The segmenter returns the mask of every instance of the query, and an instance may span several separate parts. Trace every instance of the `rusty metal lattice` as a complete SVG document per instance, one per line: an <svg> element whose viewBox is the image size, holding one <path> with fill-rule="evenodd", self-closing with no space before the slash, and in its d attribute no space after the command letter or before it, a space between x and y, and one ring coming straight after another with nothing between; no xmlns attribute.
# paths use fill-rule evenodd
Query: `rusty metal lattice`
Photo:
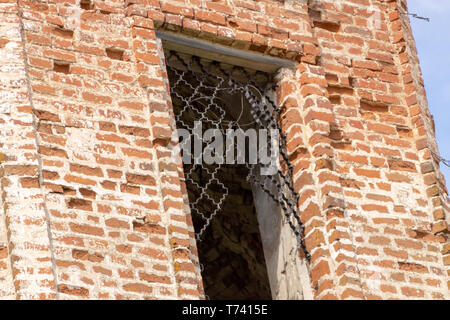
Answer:
<svg viewBox="0 0 450 320"><path fill-rule="evenodd" d="M281 111L272 98L276 88L270 74L208 60L196 56L170 51L166 53L166 62L174 111L178 128L183 128L195 133L196 120L202 123L202 129L213 128L223 132L227 129L240 129L251 127L258 129L274 129L279 131L278 144L274 144L272 140L268 139L268 147L279 149L279 165L275 175L262 175L258 173L259 165L245 163L249 173L247 179L250 183L256 184L280 206L287 222L297 238L299 248L302 248L308 261L310 257L306 249L303 239L304 228L299 216L297 204L299 196L294 189L292 181L293 167L288 158L286 150L286 137L280 128L278 123ZM196 215L203 223L195 229L197 241L201 241L203 234L215 216L220 213L221 208L229 192L228 187L220 181L219 172L222 164L208 165L195 158L192 164L184 164L184 170L187 188L196 191L197 199L190 199L190 207L192 215ZM224 107L231 100L239 102L241 108L238 112L233 108ZM220 191L218 197L211 193L212 189ZM234 150L238 155L240 150Z"/></svg>

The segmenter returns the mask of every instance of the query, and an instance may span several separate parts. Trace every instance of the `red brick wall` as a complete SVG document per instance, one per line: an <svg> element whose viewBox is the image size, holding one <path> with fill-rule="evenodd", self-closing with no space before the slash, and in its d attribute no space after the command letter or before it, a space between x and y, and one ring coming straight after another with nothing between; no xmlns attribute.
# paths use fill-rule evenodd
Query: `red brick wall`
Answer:
<svg viewBox="0 0 450 320"><path fill-rule="evenodd" d="M0 102L0 148L2 216L0 223L0 289L1 296L24 298L177 298L196 298L202 295L201 278L195 265L197 260L191 218L186 212L185 193L180 163L173 153L177 141L162 56L154 30L158 28L179 32L238 48L298 60L298 70L280 70L277 102L284 108L283 123L291 159L295 166L294 184L301 196L299 207L306 226L306 242L311 255L311 283L316 299L339 298L413 298L448 299L449 246L448 235L449 210L445 182L430 152L437 149L414 45L406 15L399 14L400 1L383 0L301 1L197 1L94 1L93 5L73 0L52 2L0 0Z"/></svg>

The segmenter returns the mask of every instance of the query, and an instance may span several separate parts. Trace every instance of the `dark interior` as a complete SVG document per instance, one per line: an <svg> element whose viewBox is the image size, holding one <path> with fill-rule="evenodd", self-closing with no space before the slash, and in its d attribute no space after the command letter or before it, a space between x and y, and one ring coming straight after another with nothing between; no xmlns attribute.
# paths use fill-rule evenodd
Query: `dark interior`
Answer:
<svg viewBox="0 0 450 320"><path fill-rule="evenodd" d="M218 168L213 166L184 164L184 172L188 174L186 181L190 204L196 202L195 210L191 210L194 227L197 232L204 226L205 220L195 211L201 211L207 218L216 208L204 193L218 202L225 192L221 182L228 188L228 194L217 213L197 243L206 297L210 299L271 299L270 288L251 187L246 179L249 169L244 165L222 165ZM201 113L211 102L201 97L216 96L213 102L217 105L208 109L207 117L213 120L219 118L223 109L226 113L222 120L222 124L227 124L231 121L239 122L243 130L247 126L251 126L252 118L248 111L250 107L240 90L225 90L228 85L213 77L201 77L202 66L213 74L218 66L206 61L201 62L201 66L194 64L187 67L178 59L181 57L186 64L193 58L185 55L176 57L166 53L169 79L173 91L171 95L175 115L181 115L177 122L178 128L192 128L193 121L202 119ZM203 131L214 126L203 119ZM237 69L233 71L245 81L245 73ZM186 103L181 97L194 97L186 109ZM204 186L210 182L206 191L202 191L197 185ZM224 90L214 93L214 88L219 86ZM216 171L215 180L210 173ZM194 77L194 71L198 76Z"/></svg>

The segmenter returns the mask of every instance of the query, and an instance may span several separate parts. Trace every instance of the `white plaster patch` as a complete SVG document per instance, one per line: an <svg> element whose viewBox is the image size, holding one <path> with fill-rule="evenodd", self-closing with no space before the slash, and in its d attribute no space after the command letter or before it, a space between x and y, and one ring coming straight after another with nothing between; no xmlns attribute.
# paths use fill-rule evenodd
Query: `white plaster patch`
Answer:
<svg viewBox="0 0 450 320"><path fill-rule="evenodd" d="M7 114L11 113L12 105L9 103L0 103L0 113Z"/></svg>
<svg viewBox="0 0 450 320"><path fill-rule="evenodd" d="M410 194L409 190L405 188L399 188L399 189L396 194L397 194L398 201L402 204L409 207L409 204L410 206L412 200Z"/></svg>
<svg viewBox="0 0 450 320"><path fill-rule="evenodd" d="M76 155L80 158L91 161L95 161L93 153L94 153L95 132L91 130L75 128L68 128L66 129L68 136L66 143L66 149L70 155L71 153Z"/></svg>
<svg viewBox="0 0 450 320"><path fill-rule="evenodd" d="M17 95L17 93L13 91L8 91L4 90L6 91L0 91L0 101L14 101Z"/></svg>
<svg viewBox="0 0 450 320"><path fill-rule="evenodd" d="M222 34L223 35L227 37L231 38L235 37L235 33L232 29L226 28L219 28L219 30Z"/></svg>
<svg viewBox="0 0 450 320"><path fill-rule="evenodd" d="M380 285L381 285L382 275L380 271L377 267L369 265L370 266L365 266L364 269L363 273L365 274L365 282L368 288L375 291L379 289Z"/></svg>
<svg viewBox="0 0 450 320"><path fill-rule="evenodd" d="M82 277L81 271L78 267L74 266L69 266L66 270L65 274L67 275L69 279L67 282L71 284L72 286L83 285L83 283L80 278Z"/></svg>
<svg viewBox="0 0 450 320"><path fill-rule="evenodd" d="M3 73L11 73L15 74L24 73L25 71L25 69L23 65L13 64L15 63L9 63L11 64L1 65L0 66L0 72ZM11 58L11 55L7 56L1 56L0 54L0 59L4 60L7 57ZM16 56L13 57L16 58Z"/></svg>
<svg viewBox="0 0 450 320"><path fill-rule="evenodd" d="M24 21L23 22L24 28L26 31L39 32L40 30L40 24L34 21L26 20Z"/></svg>
<svg viewBox="0 0 450 320"><path fill-rule="evenodd" d="M369 12L370 16L368 20L368 29L370 30L374 30L374 29L378 30L382 30L382 26L383 18L382 14L379 8L371 4L368 9L368 14Z"/></svg>
<svg viewBox="0 0 450 320"><path fill-rule="evenodd" d="M17 28L7 28L5 33L3 34L8 38L20 38L20 30L18 25L17 24Z"/></svg>
<svg viewBox="0 0 450 320"><path fill-rule="evenodd" d="M67 12L68 16L66 20L66 27L69 29L76 30L80 29L81 23L81 18L80 20L81 14L81 10L82 10L79 6L79 4L74 5L76 6L71 6L67 8Z"/></svg>

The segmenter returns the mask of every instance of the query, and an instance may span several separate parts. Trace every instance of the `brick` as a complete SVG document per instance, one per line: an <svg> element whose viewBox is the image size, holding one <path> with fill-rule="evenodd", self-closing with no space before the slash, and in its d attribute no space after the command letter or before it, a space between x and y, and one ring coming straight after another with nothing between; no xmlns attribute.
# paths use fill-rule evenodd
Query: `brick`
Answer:
<svg viewBox="0 0 450 320"><path fill-rule="evenodd" d="M391 242L389 238L384 237L380 236L375 236L377 237L371 237L369 241L371 243L379 245L387 245Z"/></svg>
<svg viewBox="0 0 450 320"><path fill-rule="evenodd" d="M393 286L389 285L380 285L380 288L382 292L391 293L395 293L393 294L397 293L397 289Z"/></svg>
<svg viewBox="0 0 450 320"><path fill-rule="evenodd" d="M143 293L150 294L153 292L152 287L144 284L138 283L131 283L123 285L124 290L130 292Z"/></svg>
<svg viewBox="0 0 450 320"><path fill-rule="evenodd" d="M193 17L193 9L175 5L174 5L167 3L162 3L161 8L162 11L172 13L178 15L182 15L186 17Z"/></svg>
<svg viewBox="0 0 450 320"><path fill-rule="evenodd" d="M126 221L121 220L119 219L112 218L105 220L105 222L106 226L114 228L118 228L129 229L130 227L129 223Z"/></svg>
<svg viewBox="0 0 450 320"><path fill-rule="evenodd" d="M93 210L92 206L92 202L87 200L73 198L68 201L68 207L74 209L84 210L87 211L91 211Z"/></svg>
<svg viewBox="0 0 450 320"><path fill-rule="evenodd" d="M226 25L226 19L224 15L213 11L197 10L195 10L195 18L200 21L204 21L209 22L220 25Z"/></svg>
<svg viewBox="0 0 450 320"><path fill-rule="evenodd" d="M416 167L414 163L406 161L390 160L389 159L388 163L391 170L398 170L402 171L417 172Z"/></svg>
<svg viewBox="0 0 450 320"><path fill-rule="evenodd" d="M37 175L39 170L38 166L26 165L6 165L2 168L4 169L4 174L7 175L12 175L29 176L33 176Z"/></svg>
<svg viewBox="0 0 450 320"><path fill-rule="evenodd" d="M79 296L84 297L88 297L89 295L89 291L87 288L79 287L75 287L63 284L59 284L61 285L58 285L58 291L61 293L71 295Z"/></svg>
<svg viewBox="0 0 450 320"><path fill-rule="evenodd" d="M112 102L112 101L111 97L107 96L103 96L95 94L88 92L84 92L83 91L82 96L85 101L92 102L100 104L111 104Z"/></svg>
<svg viewBox="0 0 450 320"><path fill-rule="evenodd" d="M70 166L70 171L83 174L85 175L92 176L103 177L103 173L101 168L91 168L91 167L78 164L71 163Z"/></svg>
<svg viewBox="0 0 450 320"><path fill-rule="evenodd" d="M406 271L414 272L419 273L427 273L428 271L428 269L424 266L419 264L411 263L399 262L399 266L401 270Z"/></svg>
<svg viewBox="0 0 450 320"><path fill-rule="evenodd" d="M126 175L127 182L132 184L145 185L152 186L156 184L156 182L154 178L150 176L141 175L128 173Z"/></svg>
<svg viewBox="0 0 450 320"><path fill-rule="evenodd" d="M28 57L29 61L29 64L34 67L50 69L51 68L53 68L53 63L51 59L45 59L38 57L30 56Z"/></svg>
<svg viewBox="0 0 450 320"><path fill-rule="evenodd" d="M377 123L375 123L369 122L367 125L368 130L370 130L378 133L390 135L394 135L397 133L394 127L388 125Z"/></svg>
<svg viewBox="0 0 450 320"><path fill-rule="evenodd" d="M39 188L40 186L39 178L35 178L25 177L20 179L20 183L23 188Z"/></svg>
<svg viewBox="0 0 450 320"><path fill-rule="evenodd" d="M96 253L90 254L88 251L84 250L73 249L72 252L72 257L75 259L85 261L96 262L100 262L104 260L104 256L100 255L102 254Z"/></svg>
<svg viewBox="0 0 450 320"><path fill-rule="evenodd" d="M376 170L364 169L360 169L354 168L353 170L357 175L366 177L371 178L380 178L380 171Z"/></svg>
<svg viewBox="0 0 450 320"><path fill-rule="evenodd" d="M170 278L166 276L160 276L152 274L149 274L144 272L140 272L139 274L139 278L142 280L152 283L159 283L170 284L171 282Z"/></svg>
<svg viewBox="0 0 450 320"><path fill-rule="evenodd" d="M83 225L72 223L70 223L70 229L75 232L85 234L97 236L103 236L104 234L104 232L102 228L92 226L88 225Z"/></svg>
<svg viewBox="0 0 450 320"><path fill-rule="evenodd" d="M316 265L311 271L311 274L313 283L317 282L321 277L326 275L330 273L330 271L328 263L326 261L322 261Z"/></svg>
<svg viewBox="0 0 450 320"><path fill-rule="evenodd" d="M237 18L230 18L232 19L228 19L228 23L231 27L241 31L256 32L257 30L257 26L254 22L241 19Z"/></svg>
<svg viewBox="0 0 450 320"><path fill-rule="evenodd" d="M136 136L145 137L149 137L150 135L150 133L149 129L145 128L136 127L126 126L119 126L119 131L124 134Z"/></svg>

